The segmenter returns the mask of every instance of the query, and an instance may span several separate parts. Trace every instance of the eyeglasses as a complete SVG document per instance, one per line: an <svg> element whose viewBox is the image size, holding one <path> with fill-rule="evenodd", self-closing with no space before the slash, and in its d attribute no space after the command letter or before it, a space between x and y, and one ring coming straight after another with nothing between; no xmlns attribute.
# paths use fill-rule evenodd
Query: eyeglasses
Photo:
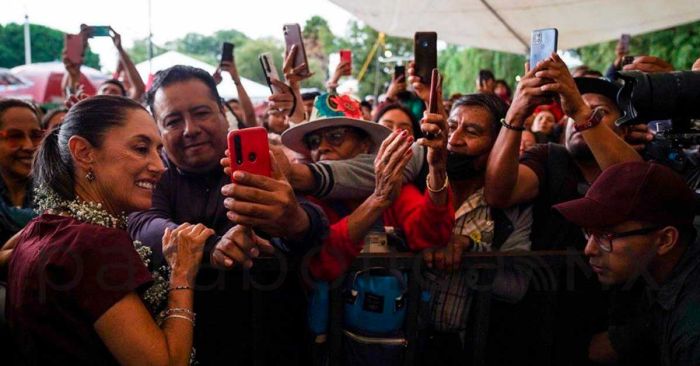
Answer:
<svg viewBox="0 0 700 366"><path fill-rule="evenodd" d="M590 240L592 237L595 242L603 251L608 252L612 252L613 248L612 244L614 239L640 235L645 235L651 233L660 229L660 226L655 226L634 230L618 233L608 233L599 231L584 229L584 233L586 240Z"/></svg>
<svg viewBox="0 0 700 366"><path fill-rule="evenodd" d="M37 146L41 141L44 135L44 130L35 129L31 130L27 135L24 131L17 129L7 129L0 131L0 138L6 141L11 148L15 148L21 146L23 142L29 139L33 146Z"/></svg>
<svg viewBox="0 0 700 366"><path fill-rule="evenodd" d="M304 136L304 142L309 150L315 150L319 148L323 139L327 141L332 145L336 147L340 146L344 141L349 131L349 129L345 127L337 127L311 133Z"/></svg>

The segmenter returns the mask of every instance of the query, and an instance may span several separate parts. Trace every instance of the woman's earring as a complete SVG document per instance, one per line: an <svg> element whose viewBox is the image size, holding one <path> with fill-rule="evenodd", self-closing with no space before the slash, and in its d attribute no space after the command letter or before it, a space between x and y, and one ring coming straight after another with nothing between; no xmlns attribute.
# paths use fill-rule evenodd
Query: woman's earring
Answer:
<svg viewBox="0 0 700 366"><path fill-rule="evenodd" d="M96 177L92 168L88 168L88 171L85 177L89 182L91 182L95 181Z"/></svg>

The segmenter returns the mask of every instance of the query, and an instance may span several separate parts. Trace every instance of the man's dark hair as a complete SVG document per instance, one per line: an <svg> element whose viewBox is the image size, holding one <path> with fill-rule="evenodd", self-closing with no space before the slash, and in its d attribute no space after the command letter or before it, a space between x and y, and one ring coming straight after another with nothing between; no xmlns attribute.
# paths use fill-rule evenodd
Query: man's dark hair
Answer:
<svg viewBox="0 0 700 366"><path fill-rule="evenodd" d="M320 93L316 91L312 91L314 92L309 92L303 93L302 92L301 97L303 101L313 100L318 96L322 93Z"/></svg>
<svg viewBox="0 0 700 366"><path fill-rule="evenodd" d="M25 108L30 110L38 119L39 115L37 109L30 103L19 99L9 98L4 99L0 99L0 128L4 123L2 119L4 114L8 109L17 107L20 108Z"/></svg>
<svg viewBox="0 0 700 366"><path fill-rule="evenodd" d="M108 79L101 84L101 86L105 84L111 84L116 86L120 89L121 93L122 96L126 97L127 95L127 91L122 82L116 79Z"/></svg>
<svg viewBox="0 0 700 366"><path fill-rule="evenodd" d="M54 128L43 140L34 158L32 174L37 186L44 186L51 189L63 199L70 200L75 199L75 185L73 161L68 146L69 139L73 136L79 136L84 138L92 145L98 148L102 145L108 134L110 129L125 125L127 113L132 110L146 110L139 103L129 98L109 95L101 95L88 98L77 103L67 113L60 127Z"/></svg>
<svg viewBox="0 0 700 366"><path fill-rule="evenodd" d="M478 74L479 78L480 81L495 80L495 77L492 71L487 69L480 69Z"/></svg>
<svg viewBox="0 0 700 366"><path fill-rule="evenodd" d="M66 113L68 112L68 108L64 107L61 107L53 109L50 110L45 114L40 122L40 127L45 130L48 126L49 122L56 114L61 113Z"/></svg>
<svg viewBox="0 0 700 366"><path fill-rule="evenodd" d="M372 110L372 103L366 100L364 100L360 102L360 106L363 107L370 108L368 109Z"/></svg>
<svg viewBox="0 0 700 366"><path fill-rule="evenodd" d="M198 80L205 84L209 90L211 98L222 108L221 101L214 79L209 73L202 69L184 65L176 65L160 71L155 74L153 83L151 88L146 95L146 102L152 114L156 116L154 105L154 100L156 92L160 89L175 83L187 81L194 79Z"/></svg>
<svg viewBox="0 0 700 366"><path fill-rule="evenodd" d="M468 94L456 100L453 104L452 109L453 111L462 106L476 106L481 107L487 110L491 117L491 122L493 137L495 138L499 133L501 126L501 119L505 117L508 107L503 100L501 100L498 96L491 94L476 93L474 94Z"/></svg>

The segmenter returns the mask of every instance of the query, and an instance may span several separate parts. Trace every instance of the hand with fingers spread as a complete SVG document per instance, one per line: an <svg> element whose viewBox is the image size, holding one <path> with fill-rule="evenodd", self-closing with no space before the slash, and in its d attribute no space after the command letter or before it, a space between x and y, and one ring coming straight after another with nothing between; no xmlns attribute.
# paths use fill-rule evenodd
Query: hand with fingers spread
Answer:
<svg viewBox="0 0 700 366"><path fill-rule="evenodd" d="M403 182L403 172L406 166L412 157L412 151L411 146L413 142L413 137L409 135L406 130L396 130L385 139L381 145L374 162L375 174L375 189L372 195L384 207L390 206L400 193Z"/></svg>
<svg viewBox="0 0 700 366"><path fill-rule="evenodd" d="M166 228L162 241L164 257L171 268L171 286L185 286L194 287L195 278L200 266L204 245L207 239L214 234L213 230L201 224L193 225L185 223L174 229Z"/></svg>
<svg viewBox="0 0 700 366"><path fill-rule="evenodd" d="M624 66L622 71L638 71L648 73L657 73L670 72L674 71L674 66L662 59L657 57L651 56L637 56L632 63Z"/></svg>
<svg viewBox="0 0 700 366"><path fill-rule="evenodd" d="M221 192L225 196L224 205L228 209L227 216L233 222L263 231L273 236L291 239L300 239L309 227L309 217L297 202L293 189L280 169L275 156L271 152L272 177L268 177L237 171L233 173L234 182L222 187Z"/></svg>
<svg viewBox="0 0 700 366"><path fill-rule="evenodd" d="M266 240L257 236L253 230L248 227L241 225L236 225L227 232L216 245L212 253L210 262L217 268L228 269L232 268L237 265L241 265L245 268L251 268L253 265L253 259L258 257L262 253L270 254L274 253L274 247Z"/></svg>
<svg viewBox="0 0 700 366"><path fill-rule="evenodd" d="M553 53L550 57L542 62L542 68L535 73L535 77L549 79L553 82L541 86L541 90L547 92L553 92L559 94L562 108L566 115L577 121L583 120L584 121L590 116L591 110L585 102L579 92L575 82L569 71L567 66L557 53Z"/></svg>

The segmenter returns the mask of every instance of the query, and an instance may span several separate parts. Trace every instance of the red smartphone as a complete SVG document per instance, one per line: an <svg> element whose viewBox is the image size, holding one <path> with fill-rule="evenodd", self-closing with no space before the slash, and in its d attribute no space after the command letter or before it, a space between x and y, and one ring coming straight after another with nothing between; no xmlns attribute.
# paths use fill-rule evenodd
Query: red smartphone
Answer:
<svg viewBox="0 0 700 366"><path fill-rule="evenodd" d="M306 76L310 74L309 68L302 35L299 24L287 24L283 26L285 42L285 59L293 46L296 45L296 55L293 63L293 67L296 68L303 64L305 65L299 74L302 76Z"/></svg>
<svg viewBox="0 0 700 366"><path fill-rule="evenodd" d="M430 95L428 109L429 113L438 113L437 107L438 105L438 91L440 76L437 68L434 68L431 73Z"/></svg>
<svg viewBox="0 0 700 366"><path fill-rule="evenodd" d="M437 32L416 32L414 36L414 50L415 70L415 74L421 78L421 82L427 84L430 79L432 70L437 67Z"/></svg>
<svg viewBox="0 0 700 366"><path fill-rule="evenodd" d="M352 74L352 55L351 50L343 49L344 50L340 50L340 58L341 62L347 62L350 66L350 67L349 71L344 74L348 76Z"/></svg>
<svg viewBox="0 0 700 366"><path fill-rule="evenodd" d="M254 127L229 132L228 137L228 147L232 173L241 170L253 174L271 177L271 164L267 132L264 127Z"/></svg>
<svg viewBox="0 0 700 366"><path fill-rule="evenodd" d="M84 37L80 34L65 34L64 41L64 45L66 52L66 56L72 63L77 64L82 64L83 60L84 50Z"/></svg>

